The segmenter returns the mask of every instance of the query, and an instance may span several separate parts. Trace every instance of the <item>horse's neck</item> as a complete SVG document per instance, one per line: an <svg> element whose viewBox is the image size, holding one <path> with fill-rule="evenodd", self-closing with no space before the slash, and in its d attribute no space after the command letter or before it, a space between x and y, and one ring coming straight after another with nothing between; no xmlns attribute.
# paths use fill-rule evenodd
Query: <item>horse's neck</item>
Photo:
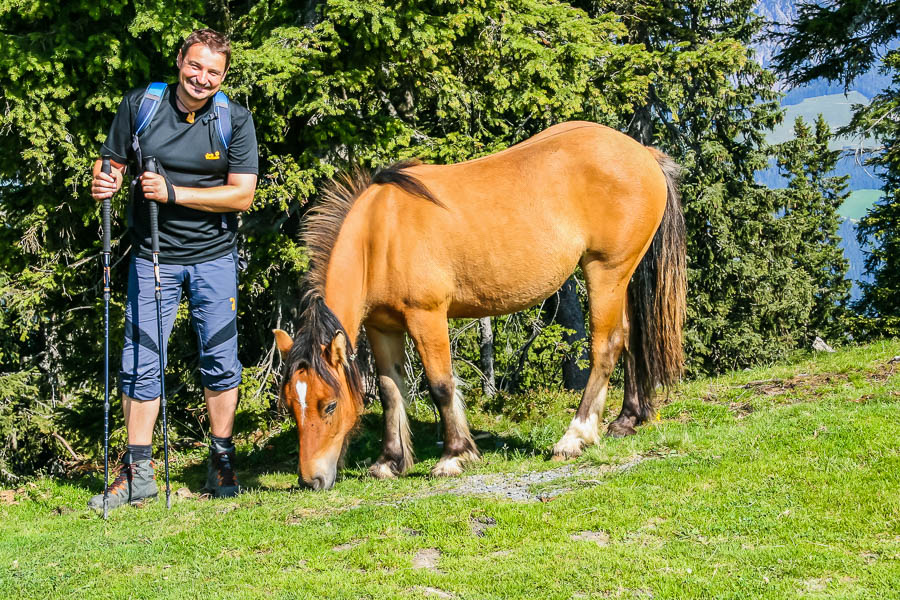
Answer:
<svg viewBox="0 0 900 600"><path fill-rule="evenodd" d="M326 274L324 296L326 304L339 320L345 329L352 347L355 348L358 334L365 311L366 302L365 261L362 245L351 242L345 243L339 238L332 251Z"/></svg>

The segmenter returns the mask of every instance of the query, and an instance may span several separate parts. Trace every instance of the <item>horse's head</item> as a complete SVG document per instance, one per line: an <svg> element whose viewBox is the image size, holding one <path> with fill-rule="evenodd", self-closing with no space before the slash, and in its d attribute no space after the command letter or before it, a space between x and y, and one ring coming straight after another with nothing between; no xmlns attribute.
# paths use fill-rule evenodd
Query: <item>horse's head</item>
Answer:
<svg viewBox="0 0 900 600"><path fill-rule="evenodd" d="M351 432L357 424L363 407L358 372L348 357L346 334L341 330L332 333L331 339L323 344L300 332L294 340L283 330L275 330L276 342L284 360L281 393L282 400L296 420L299 445L299 483L315 490L330 489L334 484L338 467Z"/></svg>

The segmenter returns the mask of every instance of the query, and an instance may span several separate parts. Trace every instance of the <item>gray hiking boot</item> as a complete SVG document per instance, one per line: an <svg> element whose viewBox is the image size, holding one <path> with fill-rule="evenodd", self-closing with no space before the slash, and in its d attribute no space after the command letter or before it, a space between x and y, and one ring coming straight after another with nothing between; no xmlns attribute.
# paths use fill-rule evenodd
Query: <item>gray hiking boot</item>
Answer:
<svg viewBox="0 0 900 600"><path fill-rule="evenodd" d="M154 465L152 460L141 460L133 463L123 463L120 468L119 474L109 487L108 494L108 508L111 510L127 504L135 505L147 500L156 498L158 494L158 488L155 480ZM88 507L93 509L102 510L104 494L100 493L89 500Z"/></svg>
<svg viewBox="0 0 900 600"><path fill-rule="evenodd" d="M208 472L206 488L211 491L214 497L218 498L235 496L241 492L241 489L234 469L235 451L223 452L215 452L211 451L208 463Z"/></svg>

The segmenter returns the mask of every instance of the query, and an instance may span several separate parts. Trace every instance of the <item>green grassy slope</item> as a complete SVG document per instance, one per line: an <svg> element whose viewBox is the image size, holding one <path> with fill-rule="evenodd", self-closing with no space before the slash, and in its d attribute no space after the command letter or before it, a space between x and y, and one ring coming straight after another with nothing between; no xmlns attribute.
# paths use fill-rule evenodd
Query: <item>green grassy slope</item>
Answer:
<svg viewBox="0 0 900 600"><path fill-rule="evenodd" d="M292 431L288 427L259 450L242 452L243 480L254 489L234 500L179 498L168 513L163 502L115 511L107 522L83 508L88 497L100 489L98 479L63 482L46 478L0 496L0 598L199 598L794 598L896 598L900 582L900 361L900 341L842 350L833 355L803 354L790 363L683 384L662 407L659 420L642 427L636 437L606 440L569 465L567 475L531 489L530 502L450 493L474 474L500 481L561 467L546 459L550 445L562 434L577 397L553 392L535 393L511 401L504 407L473 400L469 409L485 459L460 480L434 480L425 476L438 455L430 409L418 404L413 412L419 462L410 477L386 482L363 478L364 460L376 449L376 414L366 417L367 432L352 446L348 470L331 492L315 493L293 489ZM199 487L203 471L199 453L175 456L175 486Z"/></svg>

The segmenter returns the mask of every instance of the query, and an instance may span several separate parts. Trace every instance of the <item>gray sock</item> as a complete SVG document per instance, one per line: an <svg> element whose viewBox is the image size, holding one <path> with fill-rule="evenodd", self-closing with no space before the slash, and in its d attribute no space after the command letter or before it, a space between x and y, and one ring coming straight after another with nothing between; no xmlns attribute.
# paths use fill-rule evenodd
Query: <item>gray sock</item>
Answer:
<svg viewBox="0 0 900 600"><path fill-rule="evenodd" d="M127 451L123 459L123 463L127 464L131 464L139 461L152 459L152 445L145 445L127 444Z"/></svg>

